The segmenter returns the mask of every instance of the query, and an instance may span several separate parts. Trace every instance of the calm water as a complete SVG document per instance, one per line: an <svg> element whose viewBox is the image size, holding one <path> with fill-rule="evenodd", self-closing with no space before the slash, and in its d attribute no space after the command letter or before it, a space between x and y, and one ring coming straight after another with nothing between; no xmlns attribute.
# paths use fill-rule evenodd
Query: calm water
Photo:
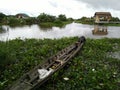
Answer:
<svg viewBox="0 0 120 90"><path fill-rule="evenodd" d="M57 27L53 27L50 29L45 29L41 28L37 25L28 26L18 27L13 28L8 26L3 26L3 28L5 31L0 33L0 40L4 41L9 40L11 40L17 38L25 39L26 38L35 38L39 39L48 38L52 39L57 38L76 36L81 36L83 35L88 38L98 38L96 39L105 37L112 38L120 38L120 27L113 26L109 27L108 28L108 35L98 36L100 35L92 35L92 31L94 27L93 25L87 25L75 23L70 23L72 24L69 24L62 28Z"/></svg>

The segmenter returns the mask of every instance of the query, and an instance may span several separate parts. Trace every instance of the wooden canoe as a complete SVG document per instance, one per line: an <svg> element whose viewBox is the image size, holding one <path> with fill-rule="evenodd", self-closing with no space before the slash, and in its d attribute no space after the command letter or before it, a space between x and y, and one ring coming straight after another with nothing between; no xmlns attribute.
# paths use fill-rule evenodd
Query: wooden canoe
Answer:
<svg viewBox="0 0 120 90"><path fill-rule="evenodd" d="M47 60L41 65L39 65L32 69L32 70L25 74L11 86L6 89L9 90L34 90L39 87L46 81L57 71L64 67L71 59L71 58L75 56L76 53L80 50L81 50L81 49L85 42L85 38L83 35L82 38L81 36L77 42L73 44L68 47L67 47L59 52L55 55L51 57Z"/></svg>

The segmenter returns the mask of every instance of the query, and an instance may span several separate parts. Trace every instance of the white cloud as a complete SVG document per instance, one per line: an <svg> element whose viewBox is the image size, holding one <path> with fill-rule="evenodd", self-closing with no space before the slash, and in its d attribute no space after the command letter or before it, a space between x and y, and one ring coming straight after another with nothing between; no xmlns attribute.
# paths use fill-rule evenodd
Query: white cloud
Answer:
<svg viewBox="0 0 120 90"><path fill-rule="evenodd" d="M90 5L92 6L90 7L97 8L102 8L100 7L105 8L117 10L120 10L120 5L119 0L103 0L105 1L101 0L76 0L79 1L77 2L82 1L89 4Z"/></svg>
<svg viewBox="0 0 120 90"><path fill-rule="evenodd" d="M104 8L102 9L98 8L96 9L92 7L92 3L91 6L87 1L85 2L81 2L82 0L54 0L0 0L0 12L2 12L6 14L12 14L14 15L18 13L25 13L31 16L38 16L39 14L44 12L45 13L53 15L65 14L68 17L79 18L83 16L93 16L95 12L95 11L99 11L102 10L100 11L106 10L104 11L108 10L113 12L114 13L116 14L113 14L119 16L120 14L118 10L114 11L114 9L110 9Z"/></svg>

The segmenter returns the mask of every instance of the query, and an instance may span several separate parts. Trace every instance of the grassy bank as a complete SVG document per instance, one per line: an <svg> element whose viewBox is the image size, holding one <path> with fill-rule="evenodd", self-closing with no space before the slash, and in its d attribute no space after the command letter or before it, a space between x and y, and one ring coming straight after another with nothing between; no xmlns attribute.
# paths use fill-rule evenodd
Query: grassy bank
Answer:
<svg viewBox="0 0 120 90"><path fill-rule="evenodd" d="M39 90L62 90L60 89L69 90L94 90L98 89L107 90L119 90L120 88L120 63L120 59L115 58L111 57L108 56L108 52L112 53L113 52L120 51L120 39L110 39L104 38L106 39L99 39L95 40L91 39L87 39L86 43L83 48L82 52L79 52L77 56L72 59L72 62L68 64L65 68L54 74L51 79L38 89ZM18 39L10 41L4 42L0 42L0 48L1 46L0 55L0 89L2 90L9 85L18 78L24 73L28 71L36 65L37 65L41 63L47 58L56 53L60 50L71 44L76 41L77 41L78 37L73 37L75 38L65 38L52 40L48 39L42 40L31 39L21 40ZM62 78L66 77L70 80L66 81Z"/></svg>
<svg viewBox="0 0 120 90"><path fill-rule="evenodd" d="M83 22L79 20L76 20L75 23L79 23L83 24L94 25L94 22Z"/></svg>
<svg viewBox="0 0 120 90"><path fill-rule="evenodd" d="M63 27L67 24L69 24L73 22L71 21L66 21L62 22L64 21L61 21L57 22L47 22L39 23L40 27L45 28L50 28L54 26L59 27Z"/></svg>
<svg viewBox="0 0 120 90"><path fill-rule="evenodd" d="M84 22L77 20L79 21L75 21L75 23L79 23L83 24L94 25L96 23L92 22L87 21L89 22ZM108 23L110 24L103 24L101 25L110 26L120 26L120 23L115 23L117 24L113 23Z"/></svg>
<svg viewBox="0 0 120 90"><path fill-rule="evenodd" d="M2 30L2 26L0 24L0 32L4 31Z"/></svg>
<svg viewBox="0 0 120 90"><path fill-rule="evenodd" d="M120 23L112 24L114 23L110 23L108 24L104 24L107 26L120 26Z"/></svg>

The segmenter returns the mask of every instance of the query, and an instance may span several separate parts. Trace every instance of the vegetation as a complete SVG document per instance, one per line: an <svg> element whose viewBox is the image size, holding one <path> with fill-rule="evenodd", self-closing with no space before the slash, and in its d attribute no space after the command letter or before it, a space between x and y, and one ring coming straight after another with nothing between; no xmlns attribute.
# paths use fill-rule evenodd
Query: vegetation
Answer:
<svg viewBox="0 0 120 90"><path fill-rule="evenodd" d="M120 85L120 66L119 68L120 63L120 59L112 58L107 55L108 52L111 52L120 51L120 42L119 44L120 39L110 39L104 38L106 39L91 40L93 39L87 39L87 41L81 53L79 52L78 54L72 61L69 65L69 67L66 67L59 72L57 73L46 83L42 87L42 89L47 90L62 90L60 89L67 90L115 90L113 89L118 90L120 89L119 83ZM62 78L66 77L70 79L67 81L66 81ZM40 90L41 88L40 89L37 90Z"/></svg>
<svg viewBox="0 0 120 90"><path fill-rule="evenodd" d="M58 16L58 18L54 16L45 14L46 13L43 13L41 14L37 17L39 22L39 25L42 27L48 27L46 28L50 27L55 26L61 27L67 24L72 22L74 20L69 18L68 20L65 15L62 15L62 14Z"/></svg>
<svg viewBox="0 0 120 90"><path fill-rule="evenodd" d="M0 32L4 31L2 30L2 26L0 26Z"/></svg>
<svg viewBox="0 0 120 90"><path fill-rule="evenodd" d="M69 90L96 90L100 89L105 90L120 90L120 63L120 59L114 58L109 56L108 53L112 53L115 52L120 51L120 39L109 39L106 38L102 39L97 39L95 40L91 39L87 39L82 51L79 52L66 67L53 75L51 79L49 80L37 90L62 90L60 89ZM41 40L32 39L28 39L22 40L18 39L10 41L4 42L1 41L0 44L1 49L0 50L0 78L0 89L3 90L14 81L19 78L22 74L28 71L34 67L35 66L43 62L47 58L56 53L60 50L68 46L78 40L78 37L72 37L74 38L70 38L54 39L55 40L47 39ZM66 77L70 79L66 81L62 78Z"/></svg>
<svg viewBox="0 0 120 90"><path fill-rule="evenodd" d="M0 13L0 24L1 26L3 22L4 24L6 17L6 15L2 13Z"/></svg>
<svg viewBox="0 0 120 90"><path fill-rule="evenodd" d="M120 23L110 23L108 24L104 24L107 26L120 26Z"/></svg>
<svg viewBox="0 0 120 90"><path fill-rule="evenodd" d="M23 41L19 39L14 40L5 42L2 42L1 40L0 45L1 48L0 53L0 84L0 89L2 90L9 84L10 84L18 78L25 72L29 71L32 68L40 63L47 58L56 53L63 48L64 48L70 44L70 43L74 42L74 38L69 40L70 39L65 39L57 40L49 40L51 39L39 40L31 39L29 40L27 39ZM65 42L62 45L61 44L60 46L61 42Z"/></svg>
<svg viewBox="0 0 120 90"><path fill-rule="evenodd" d="M18 19L13 17L9 17L8 20L8 25L12 26L23 25L25 24L25 20L21 19Z"/></svg>
<svg viewBox="0 0 120 90"><path fill-rule="evenodd" d="M2 13L0 13L0 25L4 25L17 26L26 25L39 24L41 27L46 28L51 28L52 26L63 27L65 25L74 21L78 23L87 24L93 25L94 23L94 17L84 17L84 16L76 20L75 20L72 18L68 18L63 14L58 15L58 17L51 15L43 13L42 13L36 17L28 17L26 18L18 17L19 14L13 15L6 15ZM111 26L120 26L120 23L112 23L108 24L106 24L104 25ZM120 21L120 19L117 17L113 17L112 16L111 21L116 22ZM24 15L28 16L26 14L22 14Z"/></svg>
<svg viewBox="0 0 120 90"><path fill-rule="evenodd" d="M45 28L48 27L56 26L61 27L67 24L72 22L73 20L74 19L70 18L67 19L65 15L60 14L58 17L50 15L43 13L42 13L37 17L30 17L25 14L23 14L22 13L23 17L22 17L20 13L20 17L19 14L13 15L6 15L2 13L0 13L0 25L4 25L17 26L26 25L39 24L40 26ZM24 17L24 15L26 15L26 17Z"/></svg>
<svg viewBox="0 0 120 90"><path fill-rule="evenodd" d="M88 24L93 25L94 23L94 17L83 17L81 18L76 20L75 22L77 23ZM117 17L112 17L110 21L113 22L120 22L120 19ZM107 23L109 24L105 24L103 25L110 26L120 26L120 23Z"/></svg>
<svg viewBox="0 0 120 90"><path fill-rule="evenodd" d="M83 17L81 18L76 20L75 22L77 23L88 24L93 25L94 23L94 18L92 17L88 18L90 17Z"/></svg>

